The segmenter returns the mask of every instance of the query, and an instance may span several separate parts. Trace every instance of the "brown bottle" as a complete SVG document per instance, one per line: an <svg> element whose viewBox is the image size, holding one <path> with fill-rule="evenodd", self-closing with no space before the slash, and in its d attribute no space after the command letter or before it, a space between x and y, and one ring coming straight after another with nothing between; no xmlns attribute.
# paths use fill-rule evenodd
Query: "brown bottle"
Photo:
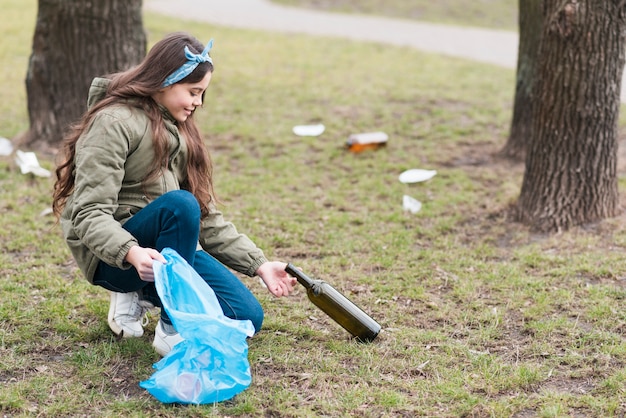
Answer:
<svg viewBox="0 0 626 418"><path fill-rule="evenodd" d="M371 132L367 133L354 134L350 135L347 141L346 145L349 151L354 153L358 153L369 150L373 150L377 149L386 145L388 139L388 135L383 132Z"/></svg>
<svg viewBox="0 0 626 418"><path fill-rule="evenodd" d="M306 288L308 298L319 308L350 333L359 340L363 342L370 342L374 340L382 327L352 302L326 282L309 278L308 276L291 264L288 264L285 270L290 275L297 278L298 282Z"/></svg>

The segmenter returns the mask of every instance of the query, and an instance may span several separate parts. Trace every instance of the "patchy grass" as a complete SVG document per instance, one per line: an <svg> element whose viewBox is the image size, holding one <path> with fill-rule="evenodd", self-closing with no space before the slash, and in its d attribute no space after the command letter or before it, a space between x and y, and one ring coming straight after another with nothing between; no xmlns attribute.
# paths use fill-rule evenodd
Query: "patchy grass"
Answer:
<svg viewBox="0 0 626 418"><path fill-rule="evenodd" d="M626 233L624 216L551 236L537 236L507 219L506 210L518 195L524 168L493 157L506 141L515 83L513 71L391 47L382 48L348 41L319 42L317 38L226 29L150 15L145 22L151 41L182 27L202 39L219 38L214 54L217 69L203 110L197 114L215 161L217 189L224 202L223 212L274 258L296 263L311 275L331 282L379 321L384 330L374 344L358 344L310 303L302 290L287 299L274 299L254 280L242 278L258 296L268 315L262 332L249 341L253 379L252 386L229 402L203 406L162 405L137 385L151 374L156 355L150 346L154 320L142 339L116 341L106 325L108 298L104 290L88 285L80 276L52 218L42 212L49 207L52 180L21 175L11 158L0 156L0 411L7 416L253 416L257 417L540 416L620 416L626 413L626 317L624 310L626 267L623 262ZM3 94L0 136L13 137L28 127L23 85L36 9L35 1L0 0L11 24L1 27L0 57L16 64L0 81ZM349 133L383 130L390 135L389 145L372 153L350 154L342 146ZM410 185L399 184L397 176L408 168L437 169L438 175L428 182ZM326 133L316 138L295 137L290 130L296 124L324 122ZM402 194L422 200L423 210L414 216L402 211ZM52 159L41 158L42 166L52 169ZM620 171L620 189L624 189L624 170ZM368 61L372 66L353 66Z"/></svg>

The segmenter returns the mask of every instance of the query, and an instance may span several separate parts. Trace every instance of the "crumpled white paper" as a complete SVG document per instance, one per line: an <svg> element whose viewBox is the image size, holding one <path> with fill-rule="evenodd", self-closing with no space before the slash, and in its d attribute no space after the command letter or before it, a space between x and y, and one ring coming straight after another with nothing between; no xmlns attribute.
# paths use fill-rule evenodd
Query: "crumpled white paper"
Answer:
<svg viewBox="0 0 626 418"><path fill-rule="evenodd" d="M420 211L422 206L422 203L416 199L410 196L404 194L403 199L403 209L413 214L414 214Z"/></svg>
<svg viewBox="0 0 626 418"><path fill-rule="evenodd" d="M40 166L37 158L34 152L23 152L17 149L16 154L15 161L20 168L22 174L26 174L31 173L36 176L45 177L51 177L51 172L47 170Z"/></svg>
<svg viewBox="0 0 626 418"><path fill-rule="evenodd" d="M13 147L11 142L8 138L0 137L0 156L6 156L10 155L13 151Z"/></svg>

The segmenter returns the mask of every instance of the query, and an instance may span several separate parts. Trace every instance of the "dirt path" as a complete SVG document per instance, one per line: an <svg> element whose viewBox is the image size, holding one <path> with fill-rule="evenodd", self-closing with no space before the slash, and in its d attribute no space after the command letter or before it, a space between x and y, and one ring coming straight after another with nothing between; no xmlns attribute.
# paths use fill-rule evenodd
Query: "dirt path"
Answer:
<svg viewBox="0 0 626 418"><path fill-rule="evenodd" d="M516 66L518 38L517 33L475 28L462 28L389 18L322 12L277 5L265 0L170 0L144 0L145 9L168 15L186 19L203 21L225 26L273 31L288 33L302 33L314 35L333 36L363 41L381 42L396 45L413 47L420 50L471 59L511 68Z"/></svg>

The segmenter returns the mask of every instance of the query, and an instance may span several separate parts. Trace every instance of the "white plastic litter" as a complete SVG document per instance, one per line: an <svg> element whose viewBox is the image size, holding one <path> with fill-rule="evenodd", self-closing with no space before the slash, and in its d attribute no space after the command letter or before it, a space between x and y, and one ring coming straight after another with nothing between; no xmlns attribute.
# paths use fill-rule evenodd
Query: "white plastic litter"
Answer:
<svg viewBox="0 0 626 418"><path fill-rule="evenodd" d="M403 183L411 183L422 182L430 179L436 175L438 171L434 170L415 169L407 170L400 174L399 181Z"/></svg>
<svg viewBox="0 0 626 418"><path fill-rule="evenodd" d="M53 214L53 209L50 207L48 207L41 211L39 214L40 217L44 217Z"/></svg>
<svg viewBox="0 0 626 418"><path fill-rule="evenodd" d="M348 144L382 144L387 142L389 137L385 132L371 132L352 134L348 137Z"/></svg>
<svg viewBox="0 0 626 418"><path fill-rule="evenodd" d="M414 214L420 211L422 206L421 202L410 196L404 194L403 199L403 207L404 211L407 211L413 214Z"/></svg>
<svg viewBox="0 0 626 418"><path fill-rule="evenodd" d="M298 125L293 127L293 133L299 136L320 136L324 131L326 127L322 124L316 124L314 125Z"/></svg>
<svg viewBox="0 0 626 418"><path fill-rule="evenodd" d="M10 155L13 151L13 147L11 142L8 138L0 137L0 156L6 156Z"/></svg>
<svg viewBox="0 0 626 418"><path fill-rule="evenodd" d="M44 177L51 177L51 172L41 167L36 156L34 152L23 152L17 149L15 160L20 168L22 174L32 173L37 176Z"/></svg>

